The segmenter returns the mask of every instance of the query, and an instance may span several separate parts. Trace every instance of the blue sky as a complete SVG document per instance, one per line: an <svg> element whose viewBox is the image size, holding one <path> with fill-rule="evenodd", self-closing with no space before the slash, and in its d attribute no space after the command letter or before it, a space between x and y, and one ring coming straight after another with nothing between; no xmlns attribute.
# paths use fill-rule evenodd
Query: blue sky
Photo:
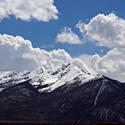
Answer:
<svg viewBox="0 0 125 125"><path fill-rule="evenodd" d="M79 55L84 53L89 54L93 54L97 53L101 55L106 54L104 53L108 50L110 50L105 47L97 47L95 44L91 43L86 43L82 45L73 45L58 43L55 42L56 37L59 32L65 27L70 27L76 33L81 37L81 35L78 29L74 26L79 22L77 21L81 20L87 23L90 19L100 13L107 14L113 12L118 16L124 18L125 18L125 9L124 4L125 6L125 1L123 0L76 0L55 0L54 4L57 8L59 11L59 15L58 13L59 19L57 20L52 20L48 22L39 22L35 20L33 20L29 22L23 21L19 19L15 19L12 15L8 20L8 18L4 19L0 24L0 32L15 36L17 35L22 36L22 37L31 41L34 47L38 47L43 48L49 51L49 50L61 48L65 49L68 52L74 57L79 56ZM101 51L103 48L104 52Z"/></svg>
<svg viewBox="0 0 125 125"><path fill-rule="evenodd" d="M61 58L63 61L72 59L73 60L77 59L77 63L85 65L96 72L121 81L125 81L125 55L124 57L125 49L125 0L26 0L14 0L7 0L5 1L0 1L0 60L0 71L15 70L19 72L25 70L25 69L29 70L34 69L40 65L42 61L47 59L54 56L54 61L60 62ZM25 40L29 40L33 43L31 47L30 42ZM71 56L71 57L66 54L67 51ZM57 51L51 51L55 49ZM19 36L21 37L14 37ZM41 49L34 49L39 48Z"/></svg>

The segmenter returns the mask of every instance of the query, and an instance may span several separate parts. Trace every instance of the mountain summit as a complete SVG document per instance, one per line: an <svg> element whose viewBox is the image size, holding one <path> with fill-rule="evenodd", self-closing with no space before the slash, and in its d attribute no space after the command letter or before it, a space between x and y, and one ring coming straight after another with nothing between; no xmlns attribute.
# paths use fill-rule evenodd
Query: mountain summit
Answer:
<svg viewBox="0 0 125 125"><path fill-rule="evenodd" d="M125 88L125 84L98 74L87 71L72 63L67 63L55 66L49 65L51 66L44 65L37 69L30 72L26 71L19 73L14 72L16 71L1 72L0 75L0 116L0 120L19 121L32 121L60 123L64 122L67 123L83 123L112 122L125 123L125 110L124 106L125 102L125 93L124 95Z"/></svg>
<svg viewBox="0 0 125 125"><path fill-rule="evenodd" d="M66 64L58 65L55 67L51 65L48 67L45 65L44 65L37 69L30 72L29 71L25 71L20 73L16 73L15 71L1 72L0 75L0 87L2 91L5 87L6 88L16 85L20 83L28 80L31 85L38 89L39 92L43 92L45 91L50 92L64 85L69 84L69 85L73 83L75 80L76 79L80 79L83 83L89 81L93 79L96 79L102 76L100 75L94 74L89 72L89 71L81 69L77 66L71 63Z"/></svg>

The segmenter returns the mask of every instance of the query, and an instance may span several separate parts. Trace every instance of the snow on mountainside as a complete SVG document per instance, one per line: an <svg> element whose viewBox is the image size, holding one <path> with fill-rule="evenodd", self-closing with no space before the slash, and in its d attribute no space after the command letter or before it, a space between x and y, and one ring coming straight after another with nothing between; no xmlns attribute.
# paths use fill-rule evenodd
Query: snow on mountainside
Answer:
<svg viewBox="0 0 125 125"><path fill-rule="evenodd" d="M65 85L66 84L72 84L75 78L77 78L81 80L82 82L83 83L88 81L92 79L95 79L100 77L102 76L95 73L90 69L82 62L78 59L73 59L68 53L63 50L59 49L60 50L54 50L49 53L45 51L41 51L40 56L40 60L39 67L32 71L26 71L19 73L14 72L16 71L0 72L0 90L2 90L5 88L21 83L25 81L29 80L30 84L31 84L41 92L46 91L50 92L61 86ZM42 58L44 60L41 60Z"/></svg>
<svg viewBox="0 0 125 125"><path fill-rule="evenodd" d="M89 72L85 72L80 69L76 66L72 64L66 64L68 65L63 65L60 67L53 68L49 69L45 69L45 67L43 67L40 69L38 69L30 73L29 76L32 80L31 79L31 84L38 86L39 85L43 86L42 89L40 89L38 90L42 92L47 90L48 91L52 91L57 88L65 84L71 84L73 80L77 77L79 77L82 81L86 81L97 78L98 77L100 76L90 74Z"/></svg>
<svg viewBox="0 0 125 125"><path fill-rule="evenodd" d="M30 82L34 87L39 89L40 92L46 91L50 92L61 86L65 85L66 84L72 84L75 78L79 78L82 82L83 83L88 81L94 79L101 77L100 75L89 73L91 72L84 71L75 65L71 63L67 64L57 65L56 67L48 66L50 67L45 66L41 66L41 67L31 72L26 71L19 73L13 72L15 71L1 72L0 75L0 86L2 91L4 88L12 86L25 81L30 80Z"/></svg>
<svg viewBox="0 0 125 125"><path fill-rule="evenodd" d="M21 73L17 73L14 71L9 71L7 72L0 72L0 87L5 88L10 86L15 85L26 80L27 80L27 74L30 72L26 71L25 71Z"/></svg>

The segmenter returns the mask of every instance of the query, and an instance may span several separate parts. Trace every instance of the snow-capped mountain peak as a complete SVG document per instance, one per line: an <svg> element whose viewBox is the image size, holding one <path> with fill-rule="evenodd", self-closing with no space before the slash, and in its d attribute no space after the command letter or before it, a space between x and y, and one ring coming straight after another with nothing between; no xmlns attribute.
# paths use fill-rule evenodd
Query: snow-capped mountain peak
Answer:
<svg viewBox="0 0 125 125"><path fill-rule="evenodd" d="M69 84L69 85L73 83L75 78L79 78L82 82L83 83L88 81L92 79L94 79L99 77L101 77L96 74L93 74L89 72L85 71L72 63L66 63L64 64L55 66L49 65L48 67L45 65L41 66L37 69L31 72L27 71L21 72L22 73L17 73L13 71L5 72L1 72L0 75L0 87L4 88L15 85L24 81L29 80L30 84L31 84L41 92L45 91L50 92L56 89L57 88L67 84Z"/></svg>

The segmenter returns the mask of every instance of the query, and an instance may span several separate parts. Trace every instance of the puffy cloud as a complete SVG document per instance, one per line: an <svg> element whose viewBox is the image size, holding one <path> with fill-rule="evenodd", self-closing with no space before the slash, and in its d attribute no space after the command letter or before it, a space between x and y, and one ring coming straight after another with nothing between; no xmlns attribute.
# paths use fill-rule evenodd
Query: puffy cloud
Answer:
<svg viewBox="0 0 125 125"><path fill-rule="evenodd" d="M37 66L35 61L31 60L33 59L24 58L24 54L28 52L31 52L32 46L30 42L31 41L26 40L26 41L21 37L17 36L17 37L10 36L5 34L4 35L0 35L0 69L1 71L8 70L15 70L20 71L26 68L28 69L32 69L33 67L33 69Z"/></svg>
<svg viewBox="0 0 125 125"><path fill-rule="evenodd" d="M30 71L42 65L52 66L61 65L71 61L71 59L70 55L63 50L62 49L56 50L54 50L50 52L45 51L38 48L33 48L31 42L28 40L24 40L22 37L18 36L15 37L10 35L5 34L3 35L0 34L0 71L14 70L18 72L25 70L30 70Z"/></svg>
<svg viewBox="0 0 125 125"><path fill-rule="evenodd" d="M26 21L30 21L32 19L36 19L38 21L44 21L46 22L50 20L51 19L58 19L57 13L58 15L58 10L56 8L53 3L54 3L54 0L0 0L0 20L1 20L10 16L10 15L14 15L17 19L20 19Z"/></svg>
<svg viewBox="0 0 125 125"><path fill-rule="evenodd" d="M125 49L125 19L120 18L115 15L116 14L110 13L109 15L99 14L91 19L88 24L83 23L85 22L79 21L79 23L75 26L80 29L80 34L81 32L83 37L82 41L70 28L64 28L64 31L60 34L58 34L57 39L57 41L64 43L66 42L70 44L80 44L85 42L95 42L97 46L102 46L110 48L109 52L108 52L103 56L97 55L99 54L92 55L88 55L84 54L74 59L74 60L75 65L82 68L83 65L85 70L89 70L87 68L93 72L95 71L109 77L125 82L125 55L124 57ZM77 62L77 61L75 63L75 59L76 60L82 60ZM85 66L84 65L85 64L86 66L86 63L88 67Z"/></svg>
<svg viewBox="0 0 125 125"><path fill-rule="evenodd" d="M72 44L81 44L82 42L79 38L71 29L72 28L69 28L65 27L63 31L59 34L57 36L56 41L58 42Z"/></svg>
<svg viewBox="0 0 125 125"><path fill-rule="evenodd" d="M93 68L97 69L95 70L97 71L104 74L105 75L112 77L110 78L119 79L121 81L125 81L125 56L124 57L125 49L123 48L114 48L105 55L102 57L98 56L100 55L94 56L93 56L92 60ZM96 58L96 62L95 60Z"/></svg>
<svg viewBox="0 0 125 125"><path fill-rule="evenodd" d="M72 59L70 55L64 50L62 49L54 50L50 52L48 52L42 49L38 48L33 48L30 40L24 40L22 37L18 36L15 37L10 35L5 34L3 35L0 34L0 71L16 70L14 71L19 72L26 70L32 71L33 70L42 66L44 66L44 68L48 68L47 67L50 69L54 67L62 66L64 64L68 65L67 64L71 63L75 65L80 68L80 67L85 71L90 71L85 64L81 61L77 59Z"/></svg>
<svg viewBox="0 0 125 125"><path fill-rule="evenodd" d="M78 57L78 58L83 61L84 61L84 63L88 65L90 67L91 67L91 63L92 55L83 54Z"/></svg>
<svg viewBox="0 0 125 125"><path fill-rule="evenodd" d="M76 26L79 29L83 36L86 41L96 42L98 46L104 46L110 48L112 49L103 56L97 55L99 54L91 55L81 55L79 58L85 62L88 66L93 68L97 72L112 78L125 82L125 55L124 57L125 49L125 20L118 17L114 14L110 13L112 14L106 15L102 14L98 14L98 15L92 18L88 24L84 24L86 23L80 21Z"/></svg>
<svg viewBox="0 0 125 125"><path fill-rule="evenodd" d="M50 67L48 68L60 66L63 64L72 63L81 69L85 70L83 71L88 71L92 73L94 73L94 71L98 71L97 72L105 75L112 78L117 79L121 81L125 81L125 55L124 57L125 49L123 48L115 48L109 51L106 55L102 56L102 57L97 54L95 55L82 55L78 58L74 58L72 59L70 55L62 49L54 50L50 52L48 52L42 49L37 48L33 48L31 42L28 40L24 40L22 37L18 36L15 37L10 35L5 35L7 34L1 35L0 33L0 71L14 70L18 72L20 72L24 70L28 70L31 71L41 66Z"/></svg>
<svg viewBox="0 0 125 125"><path fill-rule="evenodd" d="M87 67L90 67L97 72L109 77L112 78L125 82L125 55L124 57L125 49L123 48L115 48L111 50L107 53L107 54L101 57L101 56L97 54L93 55L81 55L79 58L83 61L89 66ZM86 61L86 57L88 57L88 58Z"/></svg>
<svg viewBox="0 0 125 125"><path fill-rule="evenodd" d="M73 64L80 68L82 71L91 73L92 74L96 74L96 73L91 67L87 67L90 65L86 65L85 61L83 61L79 58L74 58L72 62L73 62Z"/></svg>
<svg viewBox="0 0 125 125"><path fill-rule="evenodd" d="M91 19L88 24L83 23L85 22L79 21L79 23L75 25L77 26L75 27L79 28L79 29L83 36L83 39L80 39L79 36L72 31L71 28L64 28L63 32L57 35L57 42L73 44L81 44L85 42L85 41L96 42L98 46L103 46L111 48L118 47L125 47L125 20L116 16L115 14L111 13L109 15L99 14Z"/></svg>
<svg viewBox="0 0 125 125"><path fill-rule="evenodd" d="M81 33L83 34L84 40L89 41L96 41L98 46L103 46L111 48L116 47L125 47L125 20L116 16L116 15L112 13L108 15L100 14L98 14L98 15L92 18L88 24L84 24L86 23L80 21L76 26L78 28L79 28Z"/></svg>

